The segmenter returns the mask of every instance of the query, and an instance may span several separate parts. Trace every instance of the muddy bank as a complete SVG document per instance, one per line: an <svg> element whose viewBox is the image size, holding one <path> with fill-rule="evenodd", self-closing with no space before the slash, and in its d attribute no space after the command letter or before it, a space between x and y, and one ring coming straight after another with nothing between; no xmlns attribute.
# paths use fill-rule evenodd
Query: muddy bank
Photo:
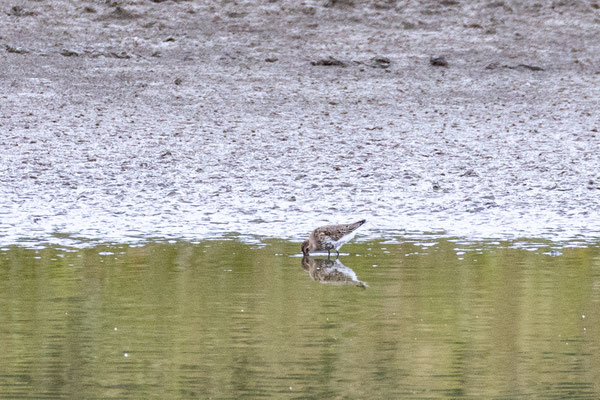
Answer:
<svg viewBox="0 0 600 400"><path fill-rule="evenodd" d="M597 3L555 2L525 6L516 1L470 2L304 2L284 1L262 2L121 1L111 3L52 1L7 3L0 11L3 93L0 97L0 243L13 243L25 237L35 241L61 241L63 237L117 241L153 237L207 238L234 232L271 237L298 238L320 223L366 218L371 222L362 233L372 238L431 233L477 239L491 237L537 237L559 240L581 239L595 241L600 237L600 176L598 100L600 96L600 9Z"/></svg>

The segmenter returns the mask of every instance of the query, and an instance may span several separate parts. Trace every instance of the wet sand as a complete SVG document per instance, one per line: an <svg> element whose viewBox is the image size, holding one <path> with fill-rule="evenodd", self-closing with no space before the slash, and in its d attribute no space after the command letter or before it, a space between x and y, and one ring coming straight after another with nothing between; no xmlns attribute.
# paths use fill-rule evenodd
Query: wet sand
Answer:
<svg viewBox="0 0 600 400"><path fill-rule="evenodd" d="M464 2L449 0L438 2L349 2L295 1L250 2L124 1L108 3L59 1L7 3L0 10L3 92L0 96L0 244L23 241L80 244L86 240L115 241L161 238L203 239L232 233L298 239L320 224L369 219L363 237L388 239L397 236L433 234L471 239L532 237L561 241L597 241L600 236L600 116L600 7L598 3L546 2L526 6L516 1ZM448 66L432 65L432 57L443 57Z"/></svg>

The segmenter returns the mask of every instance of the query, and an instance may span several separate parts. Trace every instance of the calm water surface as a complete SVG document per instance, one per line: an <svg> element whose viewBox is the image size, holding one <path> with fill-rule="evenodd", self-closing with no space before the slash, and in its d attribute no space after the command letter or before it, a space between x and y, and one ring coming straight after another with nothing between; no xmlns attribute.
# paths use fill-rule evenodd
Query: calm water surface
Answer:
<svg viewBox="0 0 600 400"><path fill-rule="evenodd" d="M233 241L209 241L201 243L153 243L138 247L124 245L100 246L83 250L52 248L37 250L14 247L0 249L0 398L365 398L499 398L600 398L600 329L598 313L600 298L600 251L599 247L552 249L547 245L523 245L517 250L509 243L463 244L444 240L423 243L386 244L375 242L347 245L337 262L321 257L298 258L299 244L277 240L258 247Z"/></svg>

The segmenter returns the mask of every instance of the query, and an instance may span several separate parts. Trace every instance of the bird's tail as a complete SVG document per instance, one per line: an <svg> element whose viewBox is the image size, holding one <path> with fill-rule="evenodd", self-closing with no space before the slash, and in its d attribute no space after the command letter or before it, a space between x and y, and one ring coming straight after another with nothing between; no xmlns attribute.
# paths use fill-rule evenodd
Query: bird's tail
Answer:
<svg viewBox="0 0 600 400"><path fill-rule="evenodd" d="M361 220L352 224L350 224L350 228L352 232L364 224L367 221L364 219L362 220Z"/></svg>

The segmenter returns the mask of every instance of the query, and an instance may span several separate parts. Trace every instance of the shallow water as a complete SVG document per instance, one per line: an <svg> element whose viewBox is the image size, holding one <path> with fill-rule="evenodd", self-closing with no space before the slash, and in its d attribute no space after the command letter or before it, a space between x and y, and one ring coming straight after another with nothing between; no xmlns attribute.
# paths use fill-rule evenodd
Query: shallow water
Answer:
<svg viewBox="0 0 600 400"><path fill-rule="evenodd" d="M234 241L151 243L142 246L108 245L75 250L62 248L29 249L14 247L0 249L0 398L514 398L600 398L600 339L597 309L600 301L600 251L598 247L556 248L544 242L463 243L445 240L415 242L407 240L394 244L375 242L345 245L343 256L336 262L317 257L305 260L298 256L299 243L272 240L263 245L249 245Z"/></svg>

